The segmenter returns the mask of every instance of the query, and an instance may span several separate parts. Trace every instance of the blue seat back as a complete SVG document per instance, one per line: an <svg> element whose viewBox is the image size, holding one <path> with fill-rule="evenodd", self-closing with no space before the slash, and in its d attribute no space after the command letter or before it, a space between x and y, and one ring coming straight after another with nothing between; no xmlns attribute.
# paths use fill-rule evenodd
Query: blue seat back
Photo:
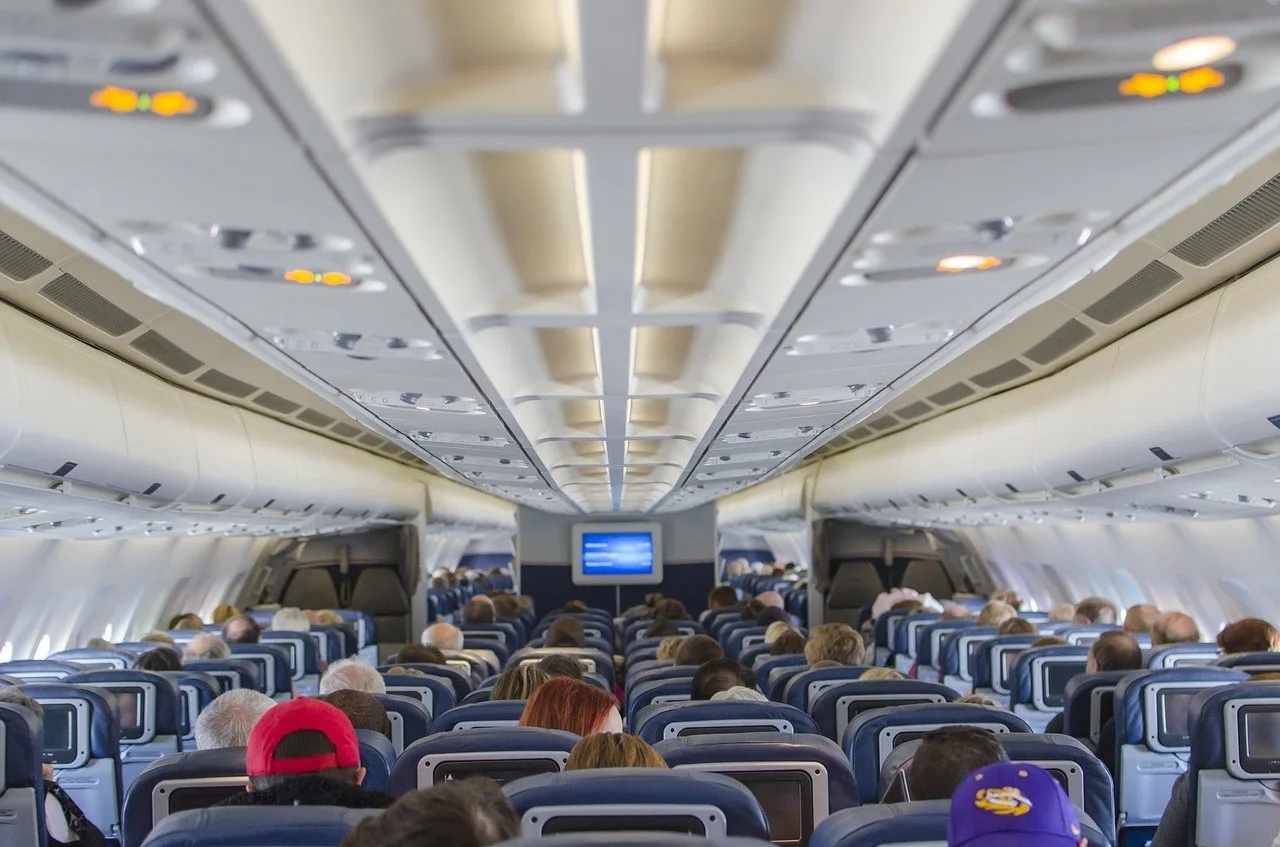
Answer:
<svg viewBox="0 0 1280 847"><path fill-rule="evenodd" d="M788 667L805 667L808 663L803 654L789 654L777 656L768 655L760 658L751 666L757 676L757 681L763 691L767 684L771 673L774 669Z"/></svg>
<svg viewBox="0 0 1280 847"><path fill-rule="evenodd" d="M917 628L916 638L916 657L918 666L938 668L941 660L943 640L955 631L977 627L976 621L969 619L941 619ZM929 681L941 681L935 679Z"/></svg>
<svg viewBox="0 0 1280 847"><path fill-rule="evenodd" d="M397 755L407 747L429 734L432 721L432 715L420 700L389 694L374 695L386 710L391 727L391 741Z"/></svg>
<svg viewBox="0 0 1280 847"><path fill-rule="evenodd" d="M658 646L645 646L630 650L626 653L624 664L628 669L632 666L647 661L657 660Z"/></svg>
<svg viewBox="0 0 1280 847"><path fill-rule="evenodd" d="M1160 646L1153 649L1147 657L1146 664L1147 669L1160 669L1176 667L1201 666L1213 664L1219 657L1219 651L1216 643L1186 643Z"/></svg>
<svg viewBox="0 0 1280 847"><path fill-rule="evenodd" d="M89 671L66 678L66 684L94 686L109 691L115 699L121 727L121 763L124 792L145 768L162 757L182 751L181 726L182 719L181 694L176 680L157 673L130 669Z"/></svg>
<svg viewBox="0 0 1280 847"><path fill-rule="evenodd" d="M654 621L645 619L636 621L626 626L623 633L623 642L624 647L636 639L644 636ZM669 622L674 625L680 635L687 635L702 634L704 629L695 621L691 620L674 620Z"/></svg>
<svg viewBox="0 0 1280 847"><path fill-rule="evenodd" d="M79 648L61 651L50 655L48 660L57 661L64 661L76 664L86 670L127 669L132 667L135 656L133 652L116 649Z"/></svg>
<svg viewBox="0 0 1280 847"><path fill-rule="evenodd" d="M915 680L842 681L822 691L810 704L809 713L823 736L838 744L843 739L844 731L853 718L865 711L913 704L953 702L959 696L954 690L942 685Z"/></svg>
<svg viewBox="0 0 1280 847"><path fill-rule="evenodd" d="M457 703L454 685L450 680L434 676L419 677L415 675L382 673L382 677L387 694L416 700L424 706L431 719L453 707Z"/></svg>
<svg viewBox="0 0 1280 847"><path fill-rule="evenodd" d="M219 682L222 692L242 688L246 688L265 693L266 685L262 676L261 666L251 661L235 658L224 660L191 660L183 664L184 670L211 676Z"/></svg>
<svg viewBox="0 0 1280 847"><path fill-rule="evenodd" d="M314 696L318 694L320 674L319 652L316 640L308 633L274 630L261 633L261 643L285 647L290 670L293 689L298 696Z"/></svg>
<svg viewBox="0 0 1280 847"><path fill-rule="evenodd" d="M628 663L625 674L626 683L629 687L637 676L643 672L660 668L667 668L675 666L674 660L668 659L662 660L654 658L650 659L644 659Z"/></svg>
<svg viewBox="0 0 1280 847"><path fill-rule="evenodd" d="M771 655L772 645L770 644L761 643L754 646L743 649L738 656L738 661L745 666L750 668L754 667L755 662L762 657L767 657Z"/></svg>
<svg viewBox="0 0 1280 847"><path fill-rule="evenodd" d="M52 682L60 681L69 676L87 669L80 665L65 661L43 660L15 660L0 664L0 674L20 679L25 683Z"/></svg>
<svg viewBox="0 0 1280 847"><path fill-rule="evenodd" d="M516 652L508 662L507 667L526 663L532 661L538 661L551 655L566 655L582 663L585 671L599 674L606 679L611 688L616 684L612 656L595 650L571 648L526 648Z"/></svg>
<svg viewBox="0 0 1280 847"><path fill-rule="evenodd" d="M1014 674L1010 688L1010 707L1030 724L1034 731L1041 732L1063 707L1066 686L1070 679L1085 672L1090 648L1082 646L1053 646L1028 649L1019 655L1014 666Z"/></svg>
<svg viewBox="0 0 1280 847"><path fill-rule="evenodd" d="M803 712L790 706L769 702L735 701L689 701L652 705L638 712L630 731L651 744L659 741L688 735L711 734L734 734L756 732L800 733L817 734L817 729L810 717Z"/></svg>
<svg viewBox="0 0 1280 847"><path fill-rule="evenodd" d="M588 637L600 638L606 640L611 640L613 636L613 626L612 621L596 613L571 613L557 612L547 616L534 628L530 635L531 639L543 638L553 622L561 617L571 617L580 621Z"/></svg>
<svg viewBox="0 0 1280 847"><path fill-rule="evenodd" d="M1096 749L1103 725L1113 717L1114 692L1117 686L1131 671L1110 671L1078 675L1069 681L1066 688L1063 711L1063 733L1089 743Z"/></svg>
<svg viewBox="0 0 1280 847"><path fill-rule="evenodd" d="M974 662L978 646L983 642L998 636L998 627L982 627L974 626L948 631L943 639L941 653L935 664L943 676L944 683L948 677L965 684L966 689L972 688L974 672Z"/></svg>
<svg viewBox="0 0 1280 847"><path fill-rule="evenodd" d="M627 687L626 718L628 727L634 727L639 711L656 704L687 701L691 699L692 675L666 679L653 679Z"/></svg>
<svg viewBox="0 0 1280 847"><path fill-rule="evenodd" d="M208 808L177 813L160 822L152 832L146 843L148 847L240 847L244 845L268 843L282 847L338 847L349 832L362 820L379 814L381 810L359 810L320 806L247 807Z"/></svg>
<svg viewBox="0 0 1280 847"><path fill-rule="evenodd" d="M896 622L908 614L906 610L887 611L876 619L874 627L874 640L876 651L876 663L879 667L885 664L890 654L896 635Z"/></svg>
<svg viewBox="0 0 1280 847"><path fill-rule="evenodd" d="M431 735L409 746L397 760L392 772L390 790L396 796L441 782L484 775L505 784L525 776L561 771L579 737L572 733L542 728L513 726L457 730Z"/></svg>
<svg viewBox="0 0 1280 847"><path fill-rule="evenodd" d="M496 640L469 635L464 638L464 650L482 650L492 652L498 660L499 669L505 665L513 651L503 643Z"/></svg>
<svg viewBox="0 0 1280 847"><path fill-rule="evenodd" d="M507 647L509 651L513 651L523 646L518 636L516 628L512 623L493 622L495 623L462 623L458 625L465 636L470 635L478 636L488 640L495 640Z"/></svg>
<svg viewBox="0 0 1280 847"><path fill-rule="evenodd" d="M761 626L754 626L734 629L725 648L725 655L730 658L739 658L745 649L764 644L765 634L767 627Z"/></svg>
<svg viewBox="0 0 1280 847"><path fill-rule="evenodd" d="M1057 635L1067 640L1069 646L1082 646L1089 647L1104 634L1110 632L1121 632L1122 628L1116 625L1092 624L1090 625L1076 625L1060 630Z"/></svg>
<svg viewBox="0 0 1280 847"><path fill-rule="evenodd" d="M356 729L356 734L360 752L361 766L367 771L362 786L374 791L387 791L392 767L396 759L396 751L390 739L378 732L366 729Z"/></svg>
<svg viewBox="0 0 1280 847"><path fill-rule="evenodd" d="M457 706L437 716L433 722L431 730L432 734L468 729L515 726L518 722L525 706L525 700L492 700L488 702Z"/></svg>
<svg viewBox="0 0 1280 847"><path fill-rule="evenodd" d="M917 645L916 634L920 628L940 620L942 616L938 613L925 612L909 614L897 619L894 625L893 647L892 651L896 662L902 663L897 657L905 657L915 662Z"/></svg>
<svg viewBox="0 0 1280 847"><path fill-rule="evenodd" d="M340 625L321 625L313 624L308 634L316 646L317 658L327 664L334 662L354 654L354 643L348 650L347 633Z"/></svg>
<svg viewBox="0 0 1280 847"><path fill-rule="evenodd" d="M1234 669L1253 675L1261 673L1280 672L1280 652L1251 652L1228 655L1220 657L1214 662L1214 666ZM5 672L0 665L0 673Z"/></svg>
<svg viewBox="0 0 1280 847"><path fill-rule="evenodd" d="M195 748L194 735L194 727L200 712L222 693L221 683L212 675L185 670L177 672L162 672L161 675L172 680L179 686L179 732L185 750Z"/></svg>
<svg viewBox="0 0 1280 847"><path fill-rule="evenodd" d="M429 677L448 684L452 690L455 704L473 690L471 674L463 672L457 668L449 665L408 663L399 666L419 670ZM383 665L377 669L383 674L385 681L392 666ZM440 708L433 708L433 714L439 714Z"/></svg>
<svg viewBox="0 0 1280 847"><path fill-rule="evenodd" d="M44 845L46 838L44 806L44 785L41 773L41 728L36 716L25 709L9 704L0 703L0 821L7 843L18 845Z"/></svg>
<svg viewBox="0 0 1280 847"><path fill-rule="evenodd" d="M867 805L830 816L815 832L808 847L890 847L894 845L911 845L915 847L946 847L951 804L949 800L933 800L903 803ZM1076 810L1081 817L1082 835L1090 845L1110 845L1093 820L1081 810Z"/></svg>
<svg viewBox="0 0 1280 847"><path fill-rule="evenodd" d="M825 690L845 682L856 681L870 668L862 666L848 666L837 668L807 669L789 677L783 689L782 701L788 704L807 712L811 703Z"/></svg>
<svg viewBox="0 0 1280 847"><path fill-rule="evenodd" d="M180 811L206 807L224 798L244 791L249 779L245 773L245 748L193 750L163 758L142 773L130 786L126 794L122 819L123 847L140 847L156 823Z"/></svg>
<svg viewBox="0 0 1280 847"><path fill-rule="evenodd" d="M667 664L662 666L641 671L627 675L627 681L628 687L634 686L649 682L677 679L692 679L698 671L698 666Z"/></svg>
<svg viewBox="0 0 1280 847"><path fill-rule="evenodd" d="M1026 650L1039 636L1027 635L1025 636L1000 636L981 642L975 650L973 665L973 691L989 692L1008 698L1017 654Z"/></svg>
<svg viewBox="0 0 1280 847"><path fill-rule="evenodd" d="M278 700L286 700L292 696L292 672L289 660L289 653L285 648L268 643L250 644L233 644L229 645L233 658L251 661L259 666L266 694Z"/></svg>
<svg viewBox="0 0 1280 847"><path fill-rule="evenodd" d="M612 644L607 640L598 638L586 637L582 647L607 654L612 654ZM547 647L546 638L540 637L529 641L527 646L531 648L543 648Z"/></svg>
<svg viewBox="0 0 1280 847"><path fill-rule="evenodd" d="M522 819L522 832L527 838L579 829L599 833L608 831L611 825L626 830L643 829L647 822L660 831L670 831L675 825L715 839L726 835L768 839L769 832L765 814L757 800L740 782L718 774L649 769L600 769L536 775L517 780L504 787L509 799Z"/></svg>

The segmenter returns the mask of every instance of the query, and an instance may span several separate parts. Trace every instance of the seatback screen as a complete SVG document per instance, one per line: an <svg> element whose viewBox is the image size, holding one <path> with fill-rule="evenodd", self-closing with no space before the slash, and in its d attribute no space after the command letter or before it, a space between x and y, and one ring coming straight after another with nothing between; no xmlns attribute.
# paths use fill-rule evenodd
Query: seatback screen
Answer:
<svg viewBox="0 0 1280 847"><path fill-rule="evenodd" d="M701 735L711 735L736 734L757 732L780 732L779 728L775 724L761 725L740 724L731 726L692 726L681 728L678 733L678 737L685 737Z"/></svg>
<svg viewBox="0 0 1280 847"><path fill-rule="evenodd" d="M662 815L627 817L604 815L599 817L589 816L578 817L566 816L555 817L553 812L542 831L543 836L559 834L626 832L663 832L705 837L706 829L702 820L692 815Z"/></svg>
<svg viewBox="0 0 1280 847"><path fill-rule="evenodd" d="M1045 705L1055 708L1061 708L1065 699L1065 691L1068 681L1085 672L1085 662L1079 662L1057 663L1047 662L1042 666L1043 682L1043 700Z"/></svg>
<svg viewBox="0 0 1280 847"><path fill-rule="evenodd" d="M77 756L77 710L71 704L44 704L42 763L53 765L68 765L74 762Z"/></svg>
<svg viewBox="0 0 1280 847"><path fill-rule="evenodd" d="M1255 706L1246 705L1240 709L1237 730L1240 734L1241 764L1244 771L1251 774L1273 775L1280 772L1280 711L1275 711L1276 706L1259 704Z"/></svg>
<svg viewBox="0 0 1280 847"><path fill-rule="evenodd" d="M770 830L770 841L775 844L788 845L799 845L806 844L813 828L812 811L812 783L805 774L795 773L762 772L758 773L732 773L733 777L747 787L756 798L765 812Z"/></svg>
<svg viewBox="0 0 1280 847"><path fill-rule="evenodd" d="M433 782L437 784L464 780L474 777L487 777L501 785L525 777L545 773L554 773L560 771L557 762L551 759L530 759L528 760L444 762L435 768Z"/></svg>
<svg viewBox="0 0 1280 847"><path fill-rule="evenodd" d="M1190 747L1189 720L1189 711L1192 698L1197 692L1170 691L1166 690L1159 693L1157 703L1157 712L1159 716L1157 731L1157 739L1163 747Z"/></svg>
<svg viewBox="0 0 1280 847"><path fill-rule="evenodd" d="M139 688L117 688L113 687L110 691L116 704L120 720L122 741L134 741L142 738L145 730L144 707L145 700L143 690Z"/></svg>
<svg viewBox="0 0 1280 847"><path fill-rule="evenodd" d="M241 785L219 785L217 786L195 786L188 788L179 787L171 791L168 798L168 808L170 814L184 811L204 809L213 806L222 801L245 792L245 787Z"/></svg>

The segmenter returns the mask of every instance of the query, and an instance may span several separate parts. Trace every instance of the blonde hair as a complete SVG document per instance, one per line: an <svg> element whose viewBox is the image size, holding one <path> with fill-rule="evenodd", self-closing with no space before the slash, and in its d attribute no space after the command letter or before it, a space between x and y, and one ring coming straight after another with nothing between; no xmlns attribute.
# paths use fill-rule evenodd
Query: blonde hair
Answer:
<svg viewBox="0 0 1280 847"><path fill-rule="evenodd" d="M868 670L859 677L859 681L892 681L905 680L906 676L894 669L890 668L875 667Z"/></svg>
<svg viewBox="0 0 1280 847"><path fill-rule="evenodd" d="M960 698L956 702L960 703L1000 708L999 704L989 696L983 694L972 693Z"/></svg>
<svg viewBox="0 0 1280 847"><path fill-rule="evenodd" d="M511 667L504 671L493 688L490 700L527 700L539 686L550 679L550 675L535 662Z"/></svg>
<svg viewBox="0 0 1280 847"><path fill-rule="evenodd" d="M764 639L764 643L771 646L781 635L794 629L789 624L783 621L775 621L766 628Z"/></svg>
<svg viewBox="0 0 1280 847"><path fill-rule="evenodd" d="M596 733L585 737L575 744L564 767L565 771L607 768L644 768L667 769L668 765L652 746L636 736L619 733Z"/></svg>
<svg viewBox="0 0 1280 847"><path fill-rule="evenodd" d="M864 645L861 636L849 625L841 623L826 623L814 628L806 644L804 654L809 664L813 665L824 660L834 661L841 665L852 666L861 664L864 659Z"/></svg>
<svg viewBox="0 0 1280 847"><path fill-rule="evenodd" d="M221 604L214 609L211 618L211 622L215 624L220 624L225 622L231 618L238 616L241 612L236 606L229 604Z"/></svg>
<svg viewBox="0 0 1280 847"><path fill-rule="evenodd" d="M674 660L676 652L686 636L670 636L662 640L658 645L655 658L659 660Z"/></svg>
<svg viewBox="0 0 1280 847"><path fill-rule="evenodd" d="M316 623L323 625L334 625L342 623L342 617L335 611L327 609L316 612Z"/></svg>
<svg viewBox="0 0 1280 847"><path fill-rule="evenodd" d="M997 600L993 600L984 605L977 618L977 625L987 627L998 627L1002 624L1017 617L1017 612L1015 608L1007 603Z"/></svg>
<svg viewBox="0 0 1280 847"><path fill-rule="evenodd" d="M139 641L144 642L162 644L171 646L175 645L175 641L171 636L166 633L160 632L150 632L140 637Z"/></svg>

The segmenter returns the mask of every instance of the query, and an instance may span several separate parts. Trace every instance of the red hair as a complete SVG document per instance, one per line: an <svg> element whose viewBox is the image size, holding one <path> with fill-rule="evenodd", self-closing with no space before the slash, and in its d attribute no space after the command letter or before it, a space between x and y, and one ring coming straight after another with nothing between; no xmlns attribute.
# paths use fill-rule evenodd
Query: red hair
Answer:
<svg viewBox="0 0 1280 847"><path fill-rule="evenodd" d="M612 695L591 684L565 677L554 677L538 687L527 702L518 725L569 731L580 736L586 736L596 732L607 717L610 710L617 707L617 701Z"/></svg>

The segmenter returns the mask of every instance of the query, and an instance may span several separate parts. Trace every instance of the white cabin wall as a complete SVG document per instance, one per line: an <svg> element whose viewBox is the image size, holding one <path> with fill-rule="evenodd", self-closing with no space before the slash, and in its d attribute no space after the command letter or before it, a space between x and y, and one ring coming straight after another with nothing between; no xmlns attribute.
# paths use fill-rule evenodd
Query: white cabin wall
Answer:
<svg viewBox="0 0 1280 847"><path fill-rule="evenodd" d="M274 539L241 537L139 538L118 541L11 539L0 540L0 658L39 658L62 649L81 646L90 638L103 637L109 629L112 641L127 641L158 628L163 629L169 618L180 611L193 611L207 617L217 605L231 599L257 558Z"/></svg>
<svg viewBox="0 0 1280 847"><path fill-rule="evenodd" d="M1206 637L1213 637L1227 622L1249 616L1280 621L1280 521L1280 517L1179 523L1079 524L1045 526L983 527L961 531L989 565L997 582L1007 582L1043 609L1095 593L1124 606L1146 601L1166 610L1184 609L1198 620ZM1053 575L1068 589L1061 590Z"/></svg>

